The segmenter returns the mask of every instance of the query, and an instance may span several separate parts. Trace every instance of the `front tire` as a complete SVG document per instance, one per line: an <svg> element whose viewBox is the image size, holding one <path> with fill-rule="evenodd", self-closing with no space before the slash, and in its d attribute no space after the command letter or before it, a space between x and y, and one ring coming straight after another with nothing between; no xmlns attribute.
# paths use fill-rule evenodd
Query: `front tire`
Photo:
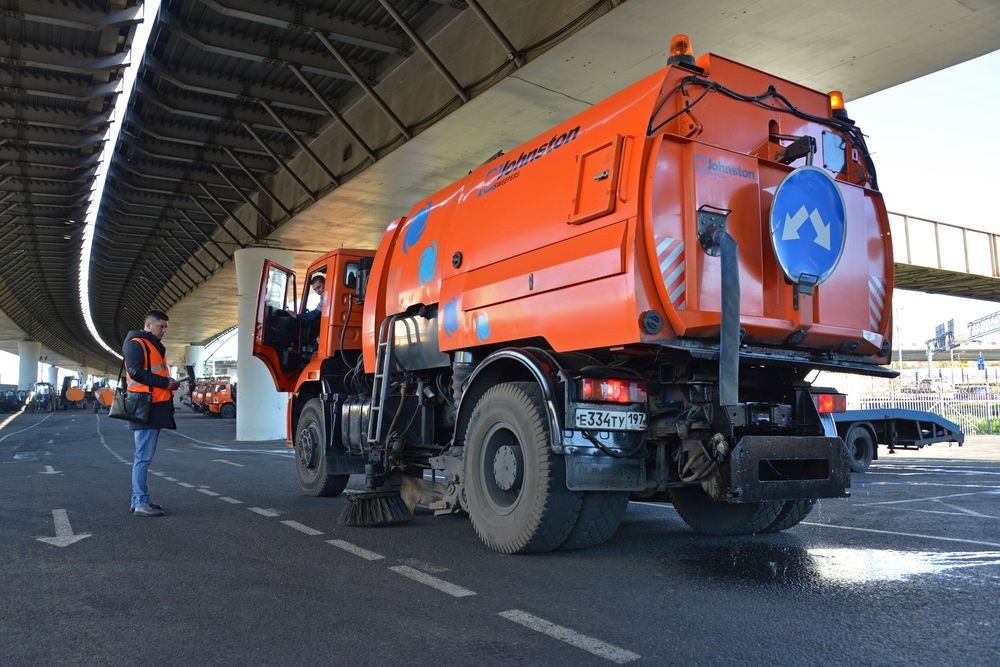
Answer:
<svg viewBox="0 0 1000 667"><path fill-rule="evenodd" d="M236 409L235 405L231 403L227 403L222 406L220 410L220 413L223 418L230 419L235 418L236 414Z"/></svg>
<svg viewBox="0 0 1000 667"><path fill-rule="evenodd" d="M850 462L851 471L858 473L867 472L873 460L875 449L875 442L870 432L863 426L855 425L848 431L845 441L848 451Z"/></svg>
<svg viewBox="0 0 1000 667"><path fill-rule="evenodd" d="M552 452L549 442L549 430L540 390L534 383L511 383L495 385L479 399L470 418L465 437L465 483L470 520L481 541L492 550L506 554L552 551L564 543L576 524L582 501L582 494L567 490L564 460Z"/></svg>
<svg viewBox="0 0 1000 667"><path fill-rule="evenodd" d="M336 497L342 493L349 480L349 474L334 474L329 471L329 462L327 454L327 439L321 399L314 398L308 401L302 409L297 423L295 441L296 467L301 487L307 495L319 497Z"/></svg>
<svg viewBox="0 0 1000 667"><path fill-rule="evenodd" d="M674 506L681 518L696 532L721 536L748 535L764 532L777 520L786 503L779 501L766 501L751 503L728 503L714 500L699 486L674 487L671 491L671 498Z"/></svg>

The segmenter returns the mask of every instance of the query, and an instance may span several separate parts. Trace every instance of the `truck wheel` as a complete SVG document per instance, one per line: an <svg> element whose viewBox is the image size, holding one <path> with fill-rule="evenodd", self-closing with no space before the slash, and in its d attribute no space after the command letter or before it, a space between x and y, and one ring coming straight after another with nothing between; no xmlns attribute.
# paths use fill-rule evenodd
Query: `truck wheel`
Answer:
<svg viewBox="0 0 1000 667"><path fill-rule="evenodd" d="M867 471L873 461L875 444L870 432L863 426L855 425L848 431L845 441L848 449L851 471L861 473Z"/></svg>
<svg viewBox="0 0 1000 667"><path fill-rule="evenodd" d="M236 414L236 408L234 404L228 403L221 406L220 413L223 418L230 419L235 418Z"/></svg>
<svg viewBox="0 0 1000 667"><path fill-rule="evenodd" d="M802 521L812 510L816 503L816 499L802 499L800 500L786 501L774 522L762 532L768 533L777 532L793 527Z"/></svg>
<svg viewBox="0 0 1000 667"><path fill-rule="evenodd" d="M712 535L747 535L761 533L775 523L784 506L784 501L765 501L753 503L728 503L714 500L699 486L674 487L671 491L671 498L674 506L681 518L695 531Z"/></svg>
<svg viewBox="0 0 1000 667"><path fill-rule="evenodd" d="M585 492L576 524L566 540L558 549L563 550L571 550L591 548L607 541L617 530L628 504L628 492Z"/></svg>
<svg viewBox="0 0 1000 667"><path fill-rule="evenodd" d="M304 406L298 420L295 440L296 466L301 487L310 496L334 497L340 495L348 483L349 475L329 473L326 446L327 441L322 410L322 402L318 399L311 399Z"/></svg>
<svg viewBox="0 0 1000 667"><path fill-rule="evenodd" d="M470 418L465 436L465 485L470 517L475 531L484 544L495 551L507 554L551 551L563 544L576 525L583 494L569 491L566 486L565 466L562 458L551 451L546 415L539 389L532 383L502 383L491 388L479 399Z"/></svg>

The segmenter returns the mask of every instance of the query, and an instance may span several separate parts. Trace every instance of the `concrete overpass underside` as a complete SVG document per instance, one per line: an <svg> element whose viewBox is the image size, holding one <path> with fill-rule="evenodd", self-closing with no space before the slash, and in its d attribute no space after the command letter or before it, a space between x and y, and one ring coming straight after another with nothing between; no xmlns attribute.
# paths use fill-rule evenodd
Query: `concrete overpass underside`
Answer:
<svg viewBox="0 0 1000 667"><path fill-rule="evenodd" d="M643 0L408 0L310 0L296 3L255 0L163 0L108 175L98 219L90 275L92 312L100 336L113 348L150 306L170 312L173 349L209 338L236 323L234 250L252 245L295 249L299 272L319 253L336 246L374 246L388 222L405 213L422 197L450 183L498 151L512 147L664 65L670 35L689 33L697 52L714 51L821 90L842 89L850 100L986 53L1000 45L1000 4L986 0L959 2L920 0L851 4L765 0L756 3ZM85 341L78 306L50 301L58 291L46 271L1 272L4 286L21 275L24 286L0 306L21 328L51 347L74 331L87 355L97 346ZM7 38L23 46L37 39L30 16L8 21L22 30ZM35 223L13 228L29 259L42 255L31 241ZM68 258L79 253L80 239L72 235L59 246ZM18 97L10 102L29 118L33 107ZM37 100L53 113L61 108L52 95ZM105 368L118 367L111 355L98 352Z"/></svg>

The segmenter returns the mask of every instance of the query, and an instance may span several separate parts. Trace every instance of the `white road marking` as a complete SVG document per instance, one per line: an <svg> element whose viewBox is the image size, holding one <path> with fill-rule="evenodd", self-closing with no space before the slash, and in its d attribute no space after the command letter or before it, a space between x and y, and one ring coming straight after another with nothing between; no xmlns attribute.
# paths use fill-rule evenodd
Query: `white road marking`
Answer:
<svg viewBox="0 0 1000 667"><path fill-rule="evenodd" d="M357 546L344 540L335 539L333 540L328 540L327 543L366 560L371 561L384 559L384 556Z"/></svg>
<svg viewBox="0 0 1000 667"><path fill-rule="evenodd" d="M206 488L198 488L196 491L205 495L215 497L221 495L218 493L210 490Z"/></svg>
<svg viewBox="0 0 1000 667"><path fill-rule="evenodd" d="M213 462L218 462L238 467L245 467L244 465L221 459L214 459Z"/></svg>
<svg viewBox="0 0 1000 667"><path fill-rule="evenodd" d="M986 469L964 468L958 466L951 468L937 468L917 466L910 466L877 464L878 470L883 471L887 470L890 472L878 472L874 474L886 474L901 475L905 473L891 472L895 470L906 471L906 474L914 475L927 474L945 474L968 475L1000 475L1000 473Z"/></svg>
<svg viewBox="0 0 1000 667"><path fill-rule="evenodd" d="M970 509L959 507L959 506L944 502L943 500L935 500L935 502L939 504L954 510L963 514L979 518L983 518L992 519L997 518L992 516L980 513Z"/></svg>
<svg viewBox="0 0 1000 667"><path fill-rule="evenodd" d="M283 520L281 523L300 532L310 536L322 535L323 532L315 529L293 520Z"/></svg>
<svg viewBox="0 0 1000 667"><path fill-rule="evenodd" d="M280 512L267 508L251 507L246 509L250 511L265 517L276 517L280 515Z"/></svg>
<svg viewBox="0 0 1000 667"><path fill-rule="evenodd" d="M911 487L923 486L936 487L961 488L981 488L1000 489L1000 485L990 484L964 484L950 483L928 482L872 482L864 486L876 486L895 485Z"/></svg>
<svg viewBox="0 0 1000 667"><path fill-rule="evenodd" d="M0 442L2 442L9 437L32 429L38 426L45 421L53 416L56 413L51 413L38 422L30 426L25 428L0 437ZM3 425L4 427L9 422L5 421ZM16 416L21 413L18 413L13 416Z"/></svg>
<svg viewBox="0 0 1000 667"><path fill-rule="evenodd" d="M400 562L427 573L434 574L444 573L449 571L449 568L444 566L413 558L409 558L405 559L401 559Z"/></svg>
<svg viewBox="0 0 1000 667"><path fill-rule="evenodd" d="M499 612L499 616L535 631L549 636L617 664L624 664L639 659L640 655L556 624L518 609Z"/></svg>
<svg viewBox="0 0 1000 667"><path fill-rule="evenodd" d="M464 597L476 595L474 591L469 590L438 578L408 566L401 565L388 568L391 570L408 578L436 589L454 597Z"/></svg>
<svg viewBox="0 0 1000 667"><path fill-rule="evenodd" d="M74 534L65 509L53 509L52 514L54 523L55 537L43 537L35 538L39 541L44 542L59 547L63 547L67 546L91 536L91 534L86 533Z"/></svg>
<svg viewBox="0 0 1000 667"><path fill-rule="evenodd" d="M100 415L95 415L97 431L99 435L102 446L115 458L120 462L129 465L133 463L123 458L108 445L104 437L100 427Z"/></svg>
<svg viewBox="0 0 1000 667"><path fill-rule="evenodd" d="M1 422L0 423L0 432L16 418L20 415L25 412L27 406L22 406L16 413L12 414Z"/></svg>
<svg viewBox="0 0 1000 667"><path fill-rule="evenodd" d="M919 534L865 528L803 521L801 525L838 529L906 537L952 542L972 544L1000 548L1000 543L984 541Z"/></svg>
<svg viewBox="0 0 1000 667"><path fill-rule="evenodd" d="M223 496L219 498L219 499L228 503L233 504L243 504L243 501L238 500L230 497Z"/></svg>
<svg viewBox="0 0 1000 667"><path fill-rule="evenodd" d="M186 488L195 488L194 485L184 482L177 482L178 485L183 487Z"/></svg>
<svg viewBox="0 0 1000 667"><path fill-rule="evenodd" d="M909 499L863 503L851 503L857 506L879 506L903 504L927 501L935 501L950 498L985 494L992 495L1000 494L1000 490L991 490L987 491L983 491L969 492L932 497L925 497Z"/></svg>
<svg viewBox="0 0 1000 667"><path fill-rule="evenodd" d="M57 471L50 465L45 465L46 470L38 474L52 475L53 474L62 474L62 471Z"/></svg>
<svg viewBox="0 0 1000 667"><path fill-rule="evenodd" d="M179 481L175 478L166 476L163 478L167 481L173 482L177 482Z"/></svg>
<svg viewBox="0 0 1000 667"><path fill-rule="evenodd" d="M177 431L168 431L168 433L185 438L199 444L191 446L200 449L206 449L219 452L230 452L251 453L275 455L283 457L289 457L294 455L294 450L287 448L275 450L253 449L238 449L226 447L213 443L200 440Z"/></svg>
<svg viewBox="0 0 1000 667"><path fill-rule="evenodd" d="M151 473L156 476L163 477L165 476L165 473L157 471Z"/></svg>

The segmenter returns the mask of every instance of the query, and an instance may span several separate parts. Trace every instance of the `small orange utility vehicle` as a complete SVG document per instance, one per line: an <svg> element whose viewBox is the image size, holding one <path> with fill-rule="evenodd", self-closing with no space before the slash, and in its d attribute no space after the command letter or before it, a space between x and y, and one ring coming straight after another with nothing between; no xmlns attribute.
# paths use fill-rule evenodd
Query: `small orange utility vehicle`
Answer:
<svg viewBox="0 0 1000 667"><path fill-rule="evenodd" d="M193 411L201 413L205 413L205 394L208 382L204 380L197 381L191 393L191 406Z"/></svg>
<svg viewBox="0 0 1000 667"><path fill-rule="evenodd" d="M210 394L206 391L206 404L209 414L226 418L235 418L236 414L236 386L227 380L208 383L211 389Z"/></svg>

